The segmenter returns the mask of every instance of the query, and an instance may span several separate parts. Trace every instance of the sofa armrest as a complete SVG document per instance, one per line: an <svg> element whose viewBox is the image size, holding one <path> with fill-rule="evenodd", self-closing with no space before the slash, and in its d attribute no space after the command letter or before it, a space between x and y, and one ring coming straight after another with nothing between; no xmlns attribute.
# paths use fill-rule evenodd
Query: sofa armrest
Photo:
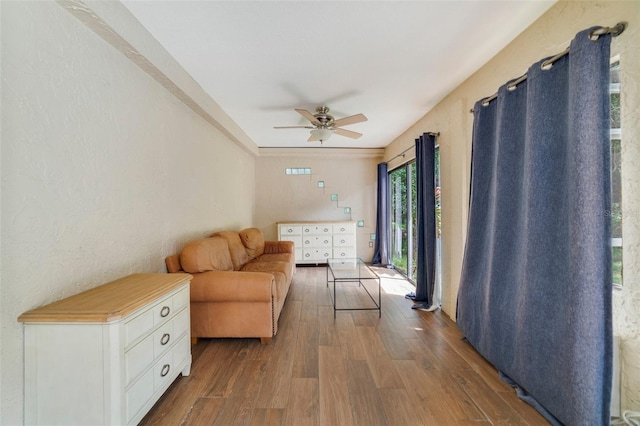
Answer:
<svg viewBox="0 0 640 426"><path fill-rule="evenodd" d="M294 243L291 241L265 241L264 254L284 253L294 253Z"/></svg>
<svg viewBox="0 0 640 426"><path fill-rule="evenodd" d="M206 272L192 274L190 297L192 302L271 302L273 294L275 296L275 281L273 275L265 272L221 271L208 271Z"/></svg>
<svg viewBox="0 0 640 426"><path fill-rule="evenodd" d="M183 270L180 261L180 254L176 254L165 258L165 264L167 268L167 273L172 273L183 272Z"/></svg>

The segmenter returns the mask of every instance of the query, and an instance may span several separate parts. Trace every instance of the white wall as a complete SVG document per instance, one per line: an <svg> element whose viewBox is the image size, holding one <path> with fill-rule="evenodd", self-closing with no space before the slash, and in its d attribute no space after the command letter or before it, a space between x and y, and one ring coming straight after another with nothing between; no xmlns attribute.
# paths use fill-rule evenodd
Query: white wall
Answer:
<svg viewBox="0 0 640 426"><path fill-rule="evenodd" d="M640 410L640 196L637 189L640 184L640 91L638 87L640 83L640 2L604 1L598 2L576 1L560 1L472 76L452 92L413 126L388 146L384 157L390 159L411 145L417 136L426 131L440 131L439 143L441 156L443 235L443 310L455 319L456 302L466 234L471 142L473 118L469 111L477 100L495 93L500 85L525 73L530 65L540 59L563 51L577 32L592 26L612 26L621 21L628 21L629 26L625 33L612 41L612 55L621 54L622 104L622 145L624 290L614 292L614 333L621 336L623 364L623 409Z"/></svg>
<svg viewBox="0 0 640 426"><path fill-rule="evenodd" d="M21 324L15 320L24 311L134 272L164 272L164 257L179 250L186 241L223 229L237 229L252 225L255 193L255 155L201 113L196 113L148 73L55 2L1 2L2 66L1 176L2 180L1 273L1 406L0 423L8 425L22 423L23 387L23 341Z"/></svg>
<svg viewBox="0 0 640 426"><path fill-rule="evenodd" d="M357 255L366 261L370 261L373 254L373 248L369 247L370 233L375 233L377 189L377 164L381 161L383 150L320 149L260 149L260 156L256 162L256 214L254 222L256 226L262 229L267 239L277 239L277 222L294 221L363 220L365 227L356 227L357 241ZM285 168L310 167L313 175L285 175ZM338 202L331 201L331 194L338 194ZM351 207L351 214L344 214L344 207ZM318 181L324 181L325 188L318 188Z"/></svg>

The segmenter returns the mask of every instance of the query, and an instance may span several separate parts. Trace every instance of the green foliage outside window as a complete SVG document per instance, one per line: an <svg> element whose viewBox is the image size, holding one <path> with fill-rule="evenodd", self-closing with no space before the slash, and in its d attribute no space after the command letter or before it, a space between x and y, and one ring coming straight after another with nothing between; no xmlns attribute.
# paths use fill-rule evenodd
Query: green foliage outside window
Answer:
<svg viewBox="0 0 640 426"><path fill-rule="evenodd" d="M621 104L620 81L620 63L617 61L611 64L610 75L610 118L611 138L610 142L611 158L611 196L612 198L611 211L606 213L610 215L612 230L612 280L614 285L622 285L623 281L623 249L621 245L622 239L622 189L621 172L622 164L621 141Z"/></svg>

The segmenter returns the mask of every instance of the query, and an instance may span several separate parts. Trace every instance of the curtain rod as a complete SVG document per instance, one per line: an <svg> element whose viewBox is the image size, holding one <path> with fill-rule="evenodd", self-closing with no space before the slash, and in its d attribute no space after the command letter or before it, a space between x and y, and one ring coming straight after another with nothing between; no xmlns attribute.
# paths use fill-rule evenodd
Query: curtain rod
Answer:
<svg viewBox="0 0 640 426"><path fill-rule="evenodd" d="M614 37L616 37L623 33L627 27L627 22L618 22L614 27L601 27L590 32L588 37L593 41L597 41L601 35L610 34ZM541 68L546 71L550 69L555 62L569 53L569 46L566 49L541 63ZM527 75L526 73L511 82L507 86L507 90L513 90L521 83L527 79ZM483 99L482 98L481 106L488 106L490 102L496 99L499 93L495 93L492 95ZM471 108L470 113L475 112Z"/></svg>
<svg viewBox="0 0 640 426"><path fill-rule="evenodd" d="M405 153L409 151L410 150L415 148L415 145L413 145L406 149L401 152L387 161L388 162L390 162L399 157L404 157ZM426 132L427 135L432 136L439 137L440 133L441 132Z"/></svg>

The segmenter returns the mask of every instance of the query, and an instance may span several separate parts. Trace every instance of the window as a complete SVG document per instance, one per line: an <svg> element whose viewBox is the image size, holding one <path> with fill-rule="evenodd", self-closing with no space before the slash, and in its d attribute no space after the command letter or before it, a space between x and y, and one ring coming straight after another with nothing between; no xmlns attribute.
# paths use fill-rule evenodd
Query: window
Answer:
<svg viewBox="0 0 640 426"><path fill-rule="evenodd" d="M621 172L621 114L620 91L620 59L614 58L611 63L610 76L610 110L611 170L611 193L612 199L610 216L612 223L612 256L613 284L617 286L621 286L623 282L623 278L622 215L622 195Z"/></svg>
<svg viewBox="0 0 640 426"><path fill-rule="evenodd" d="M390 260L395 269L406 275L409 280L414 281L417 276L417 168L414 161L389 172L391 210L390 219L391 240L390 245ZM439 146L435 147L435 168L434 172L435 184L436 241L436 291L440 292L441 266L441 224L440 169L440 155ZM435 296L440 300L440 295Z"/></svg>
<svg viewBox="0 0 640 426"><path fill-rule="evenodd" d="M436 257L435 280L434 298L440 305L442 298L442 221L441 198L441 186L440 163L440 150L439 145L436 145L435 150L435 166L434 164L435 172L435 198L436 220L436 242L435 253Z"/></svg>
<svg viewBox="0 0 640 426"><path fill-rule="evenodd" d="M309 168L286 168L285 170L285 174L288 175L311 175L311 169Z"/></svg>
<svg viewBox="0 0 640 426"><path fill-rule="evenodd" d="M416 172L415 161L391 171L389 176L391 208L391 224L390 260L393 266L412 280L416 278L417 256L417 241L415 237L417 229L417 217L415 207L417 203Z"/></svg>

